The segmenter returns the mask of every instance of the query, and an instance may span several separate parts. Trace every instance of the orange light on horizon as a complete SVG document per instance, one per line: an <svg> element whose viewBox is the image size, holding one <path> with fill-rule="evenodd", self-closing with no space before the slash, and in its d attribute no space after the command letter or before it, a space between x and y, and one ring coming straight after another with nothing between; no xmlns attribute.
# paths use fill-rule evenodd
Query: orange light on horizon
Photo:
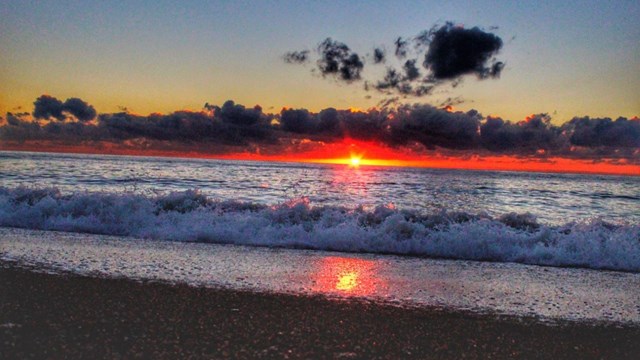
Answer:
<svg viewBox="0 0 640 360"><path fill-rule="evenodd" d="M86 145L70 145L37 141L17 144L0 143L0 150L73 153L83 153L121 155L155 156L236 160L315 163L344 165L356 168L367 166L411 167L471 170L542 172L606 174L640 176L640 165L617 159L582 159L551 157L527 158L505 155L494 155L490 154L467 156L435 152L417 152L413 150L400 148L392 148L376 143L346 139L341 142L319 144L307 151L299 152L294 149L277 155L257 152L228 153L220 154L210 153L197 148L169 149L147 148L136 148L136 144L101 142L90 147Z"/></svg>

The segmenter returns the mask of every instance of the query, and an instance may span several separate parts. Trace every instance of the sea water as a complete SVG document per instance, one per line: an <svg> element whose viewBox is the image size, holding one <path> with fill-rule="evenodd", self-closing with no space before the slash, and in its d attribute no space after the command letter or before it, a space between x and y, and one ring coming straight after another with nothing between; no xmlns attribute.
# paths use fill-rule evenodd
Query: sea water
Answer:
<svg viewBox="0 0 640 360"><path fill-rule="evenodd" d="M399 299L403 302L501 311L565 318L585 313L577 318L640 322L640 177L570 174L470 171L242 161L14 152L0 152L0 227L28 229L20 234L4 229L0 234L0 256L5 260L85 272L226 286L247 285L237 279L253 278L251 284L256 290L282 291L272 279L287 275L291 285L284 290ZM317 278L299 277L310 257L324 275ZM36 234L32 230L54 230L77 233L85 242L57 233ZM236 268L228 264L215 271L205 263L223 263L229 257L236 257ZM218 243L241 246L221 257ZM117 235L122 241L105 242L90 234ZM571 306L576 298L597 311ZM441 300L424 300L435 293L444 294ZM275 255L267 249L282 249L286 254ZM562 311L553 308L564 301L568 304ZM152 259L162 253L161 267ZM116 259L103 246L120 253Z"/></svg>

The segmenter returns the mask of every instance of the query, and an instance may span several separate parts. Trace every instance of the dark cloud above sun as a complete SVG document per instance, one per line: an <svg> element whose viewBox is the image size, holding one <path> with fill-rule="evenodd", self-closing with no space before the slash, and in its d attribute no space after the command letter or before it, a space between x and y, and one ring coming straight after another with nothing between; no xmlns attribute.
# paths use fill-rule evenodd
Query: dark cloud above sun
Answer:
<svg viewBox="0 0 640 360"><path fill-rule="evenodd" d="M440 26L435 26L412 37L396 37L392 44L394 62L390 61L384 47L375 47L370 58L372 63L367 65L364 58L344 43L328 38L319 43L313 53L308 50L287 52L284 56L285 62L292 64L306 64L315 59L313 70L318 72L324 77L330 76L336 80L350 83L365 80L365 90L376 90L387 95L395 95L417 97L429 94L440 85L447 84L457 85L465 75L474 75L481 80L499 77L506 63L496 58L503 45L502 38L479 27L468 28L448 22ZM385 66L381 76L362 79L362 74L365 67Z"/></svg>
<svg viewBox="0 0 640 360"><path fill-rule="evenodd" d="M174 144L190 144L217 151L231 151L239 152L259 149L271 153L283 151L287 144L308 140L320 143L336 143L349 139L373 142L393 148L418 146L427 151L457 151L460 156L476 154L499 154L543 158L555 156L596 160L603 158L620 159L630 163L640 163L640 120L636 118L602 118L576 117L561 125L553 125L549 114L534 114L521 121L512 121L493 116L483 116L478 110L454 111L450 106L442 108L426 104L401 105L394 108L375 108L365 111L342 110L334 108L327 108L317 112L302 108L283 108L279 113L267 113L259 106L247 107L229 100L220 105L205 104L201 111L178 111L167 114L138 115L125 112L97 114L92 106L78 98L70 98L63 102L49 95L42 95L35 100L33 113L7 113L0 129L0 139L6 142L49 141L64 143L145 141L158 142L169 148Z"/></svg>

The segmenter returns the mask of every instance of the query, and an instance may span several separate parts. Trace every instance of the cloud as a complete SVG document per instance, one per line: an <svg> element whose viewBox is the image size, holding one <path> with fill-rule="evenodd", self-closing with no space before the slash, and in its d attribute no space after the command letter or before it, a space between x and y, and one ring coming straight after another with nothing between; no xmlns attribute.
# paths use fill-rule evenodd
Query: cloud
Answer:
<svg viewBox="0 0 640 360"><path fill-rule="evenodd" d="M402 80L400 73L395 69L389 66L386 71L385 75L383 79L377 82L375 86L378 90L382 90L391 89L398 87Z"/></svg>
<svg viewBox="0 0 640 360"><path fill-rule="evenodd" d="M95 118L97 114L95 109L89 104L78 98L69 98L64 103L56 98L48 95L42 95L35 100L34 105L33 117L37 119L48 119L53 118L59 121L64 121L71 115L81 122L89 121Z"/></svg>
<svg viewBox="0 0 640 360"><path fill-rule="evenodd" d="M64 121L66 117L63 113L63 103L56 98L48 95L43 95L38 97L34 103L34 109L33 114L34 118L39 119L45 119L54 118L60 121Z"/></svg>
<svg viewBox="0 0 640 360"><path fill-rule="evenodd" d="M68 98L63 105L63 111L69 112L73 116L80 121L84 122L89 121L95 118L97 114L95 109L92 106L78 98Z"/></svg>
<svg viewBox="0 0 640 360"><path fill-rule="evenodd" d="M404 63L403 68L405 74L404 77L405 80L410 82L415 80L419 78L420 76L420 72L418 68L416 66L416 60L414 59L412 60L408 60Z"/></svg>
<svg viewBox="0 0 640 360"><path fill-rule="evenodd" d="M351 51L349 47L343 43L335 41L330 38L327 38L319 44L317 48L320 55L318 62L318 68L323 76L330 75L334 75L343 81L350 82L360 79L360 74L365 65L358 54Z"/></svg>
<svg viewBox="0 0 640 360"><path fill-rule="evenodd" d="M288 132L299 134L303 134L320 139L330 141L339 140L346 137L362 140L382 139L382 124L386 119L386 113L371 110L367 112L363 112L347 110L337 110L334 108L328 108L317 113L313 113L305 109L283 109L280 115L281 130Z"/></svg>
<svg viewBox="0 0 640 360"><path fill-rule="evenodd" d="M423 65L426 68L430 69L434 78L440 80L451 80L467 74L476 74L480 79L499 76L504 64L493 57L499 52L503 44L502 40L496 35L486 32L477 27L470 29L455 26L450 22L433 32Z"/></svg>
<svg viewBox="0 0 640 360"><path fill-rule="evenodd" d="M22 113L18 113L14 114L14 113L9 112L7 113L6 114L6 121L8 125L16 126L20 125L29 114L29 113L24 112Z"/></svg>
<svg viewBox="0 0 640 360"><path fill-rule="evenodd" d="M409 43L408 40L401 38L403 37L399 37L394 41L395 49L395 56L400 59L404 59L407 55L408 47Z"/></svg>
<svg viewBox="0 0 640 360"><path fill-rule="evenodd" d="M501 152L534 153L541 150L555 150L559 149L563 142L561 129L552 125L550 121L552 119L546 114L532 115L523 121L515 123L495 117L490 117L480 126L481 142L482 146L490 151Z"/></svg>
<svg viewBox="0 0 640 360"><path fill-rule="evenodd" d="M285 62L292 64L300 64L308 62L309 55L309 51L308 50L304 50L302 51L294 51L286 53L283 57Z"/></svg>
<svg viewBox="0 0 640 360"><path fill-rule="evenodd" d="M614 121L609 118L602 118L576 117L567 123L563 128L571 131L572 134L570 138L571 143L577 146L592 147L602 146L611 147L621 147L640 148L640 120L637 118L631 119L619 118Z"/></svg>
<svg viewBox="0 0 640 360"><path fill-rule="evenodd" d="M318 125L318 121L316 120L316 116L312 116L308 110L304 109L282 109L280 116L280 122L283 130L296 133L310 133L315 131Z"/></svg>
<svg viewBox="0 0 640 360"><path fill-rule="evenodd" d="M431 94L436 87L449 84L453 87L457 86L464 75L475 75L480 80L499 77L504 67L504 63L495 57L503 46L501 38L478 27L467 29L448 22L441 26L436 25L412 37L397 37L393 42L395 59L387 59L383 46L374 48L373 65L386 64L386 69L381 75L379 71L370 73L373 77L365 79L365 91L373 89L391 97L418 97ZM360 80L366 65L358 54L350 49L346 44L327 38L317 46L317 69L324 76L330 75L349 83ZM284 61L291 64L306 63L312 55L307 51L292 51L284 55Z"/></svg>
<svg viewBox="0 0 640 360"><path fill-rule="evenodd" d="M437 146L452 149L468 149L478 147L478 128L483 117L474 109L466 113L462 112L451 112L428 105L406 105L399 108L390 127L391 131L390 135L393 143L405 143L411 141L416 141L431 149Z"/></svg>
<svg viewBox="0 0 640 360"><path fill-rule="evenodd" d="M386 58L386 52L381 48L375 48L373 54L374 64L377 64L384 63Z"/></svg>
<svg viewBox="0 0 640 360"><path fill-rule="evenodd" d="M256 107L248 109L241 105L237 105L232 101L226 101L222 107L207 104L206 108L212 112L179 111L168 114L153 114L146 116L135 115L126 113L100 114L97 126L102 139L115 139L119 140L141 138L156 140L191 142L206 142L211 141L227 145L247 145L252 141L268 141L271 134L269 130L270 126L260 107Z"/></svg>
<svg viewBox="0 0 640 360"><path fill-rule="evenodd" d="M623 118L618 119L577 117L562 125L553 125L548 114L534 114L521 121L512 121L490 116L485 118L477 111L453 111L452 107L441 108L426 104L402 105L395 108L370 109L366 111L343 110L328 108L316 113L305 109L283 109L277 114L265 114L260 106L248 107L228 100L222 106L205 104L203 111L178 111L167 114L136 115L125 112L101 114L93 121L52 121L44 123L26 113L7 113L0 125L0 139L8 144L43 140L67 144L107 141L123 144L145 144L149 142L165 147L189 146L216 152L233 151L253 151L257 149L272 152L284 149L286 144L309 140L315 143L341 142L346 138L377 142L392 147L406 147L455 152L459 155L469 156L473 154L500 154L544 158L554 156L597 160L604 158L619 159L632 163L640 163L640 120ZM77 104L74 117L82 116L81 110L88 108L85 102L69 101L63 103L45 94L36 100L34 114L55 120L56 110L66 103ZM72 110L60 112L62 118ZM407 73L398 75L401 80Z"/></svg>
<svg viewBox="0 0 640 360"><path fill-rule="evenodd" d="M405 61L401 71L389 66L382 80L379 80L374 86L374 88L389 95L396 93L403 95L407 95L420 96L425 95L431 92L436 85L430 80L420 80L421 75L420 71L416 65L417 59L410 59Z"/></svg>
<svg viewBox="0 0 640 360"><path fill-rule="evenodd" d="M223 122L239 126L250 126L256 124L261 120L262 114L262 108L256 105L253 109L246 109L243 105L235 104L233 101L229 100L224 103L222 107L214 106L210 106L209 109L213 110L215 117L219 119Z"/></svg>

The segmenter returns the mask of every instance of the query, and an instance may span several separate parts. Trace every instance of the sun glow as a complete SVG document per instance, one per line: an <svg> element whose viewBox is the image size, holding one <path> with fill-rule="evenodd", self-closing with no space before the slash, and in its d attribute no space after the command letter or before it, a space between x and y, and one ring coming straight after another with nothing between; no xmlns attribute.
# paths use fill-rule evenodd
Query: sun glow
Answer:
<svg viewBox="0 0 640 360"><path fill-rule="evenodd" d="M48 141L27 141L19 143L4 142L0 141L0 151L23 151L125 155L152 156L262 161L302 162L344 165L352 169L361 168L365 166L390 166L474 170L509 171L519 171L610 174L640 176L640 165L629 160L603 159L597 161L586 159L576 159L546 156L539 152L540 158L524 158L515 156L491 154L468 156L458 156L434 151L421 153L404 148L393 148L373 142L346 139L340 142L323 143L304 151L294 149L277 154L251 153L247 152L218 154L209 153L201 148L189 147L158 147L141 148L134 142L102 142L76 146Z"/></svg>
<svg viewBox="0 0 640 360"><path fill-rule="evenodd" d="M351 155L350 161L350 165L353 167L359 167L361 159L361 156Z"/></svg>

